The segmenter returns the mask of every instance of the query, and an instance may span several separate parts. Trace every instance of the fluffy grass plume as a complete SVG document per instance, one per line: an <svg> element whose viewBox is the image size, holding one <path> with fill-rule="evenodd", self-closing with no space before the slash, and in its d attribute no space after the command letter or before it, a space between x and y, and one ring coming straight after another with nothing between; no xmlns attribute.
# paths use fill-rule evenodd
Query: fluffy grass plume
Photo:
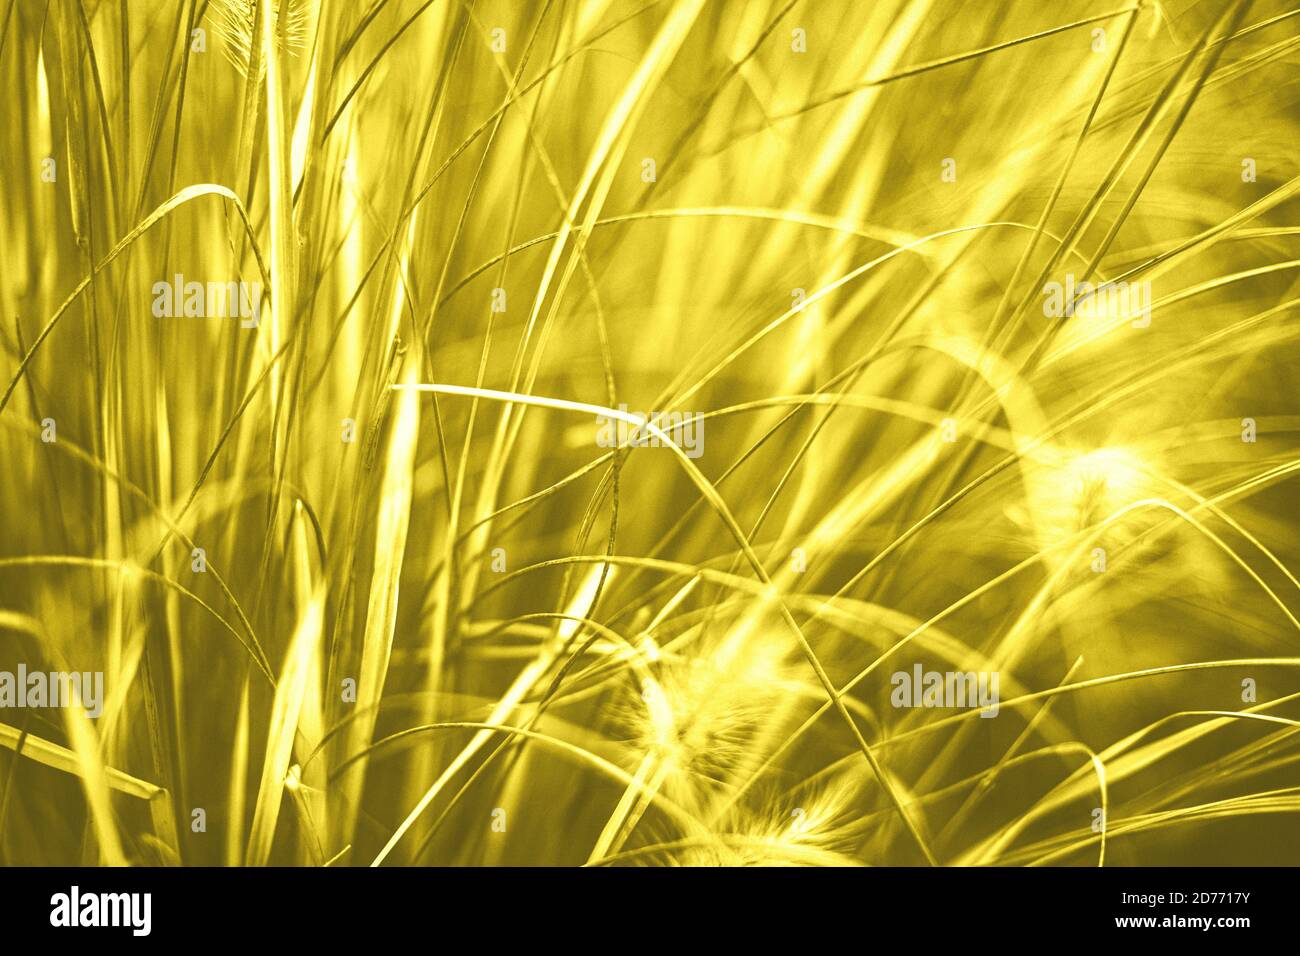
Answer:
<svg viewBox="0 0 1300 956"><path fill-rule="evenodd" d="M1281 0L960 3L955 0L369 0L357 3L253 0L0 2L0 72L9 96L0 157L0 861L6 864L331 865L1142 865L1287 863L1300 836L1300 535L1300 226L1300 10ZM50 696L70 673L87 676L76 696Z"/></svg>

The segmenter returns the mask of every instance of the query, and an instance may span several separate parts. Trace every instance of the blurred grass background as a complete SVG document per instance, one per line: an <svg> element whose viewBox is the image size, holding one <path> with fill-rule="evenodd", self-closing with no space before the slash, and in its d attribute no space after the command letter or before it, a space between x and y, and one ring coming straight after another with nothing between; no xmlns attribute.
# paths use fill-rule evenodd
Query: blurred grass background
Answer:
<svg viewBox="0 0 1300 956"><path fill-rule="evenodd" d="M1299 11L1281 2L961 2L286 0L6 0L0 13L0 75L8 92L0 141L0 668L103 670L108 697L102 718L42 708L0 712L0 860L7 864L1276 864L1293 862L1300 831L1297 479ZM1001 713L890 707L891 672L997 670ZM1066 276L1151 283L1151 321L1045 317L1041 288ZM666 447L599 448L594 408L705 414L703 456L689 460ZM261 321L153 316L154 283L260 282Z"/></svg>

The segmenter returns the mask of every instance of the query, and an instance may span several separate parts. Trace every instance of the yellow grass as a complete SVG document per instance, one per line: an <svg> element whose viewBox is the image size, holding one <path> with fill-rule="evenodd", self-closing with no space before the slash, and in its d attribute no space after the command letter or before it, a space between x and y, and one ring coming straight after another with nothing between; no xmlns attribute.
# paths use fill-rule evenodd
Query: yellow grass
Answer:
<svg viewBox="0 0 1300 956"><path fill-rule="evenodd" d="M963 4L954 0L366 0L0 3L0 70L11 98L0 142L0 850L1 864L330 865L1142 865L1287 863L1300 836L1300 537L1294 532L1300 455L1299 115L1294 106L1300 11L1279 0ZM17 669L103 673L103 710L22 704L4 688ZM899 700L897 688L926 673L996 679L997 701Z"/></svg>

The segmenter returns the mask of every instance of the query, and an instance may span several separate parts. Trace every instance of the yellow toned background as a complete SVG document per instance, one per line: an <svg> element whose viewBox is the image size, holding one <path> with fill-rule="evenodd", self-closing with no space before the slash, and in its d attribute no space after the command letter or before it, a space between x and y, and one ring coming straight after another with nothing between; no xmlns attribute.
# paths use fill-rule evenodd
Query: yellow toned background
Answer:
<svg viewBox="0 0 1300 956"><path fill-rule="evenodd" d="M1285 2L848 0L321 0L3 0L0 15L0 669L103 671L105 710L0 709L0 861L6 864L654 865L1275 864L1294 862L1300 835L1298 441L1300 10ZM923 670L998 674L1000 710L893 707L891 677ZM245 282L258 323L164 307L155 285ZM1045 287L1107 280L1134 297L1056 317ZM704 415L694 433L643 424L638 414Z"/></svg>

